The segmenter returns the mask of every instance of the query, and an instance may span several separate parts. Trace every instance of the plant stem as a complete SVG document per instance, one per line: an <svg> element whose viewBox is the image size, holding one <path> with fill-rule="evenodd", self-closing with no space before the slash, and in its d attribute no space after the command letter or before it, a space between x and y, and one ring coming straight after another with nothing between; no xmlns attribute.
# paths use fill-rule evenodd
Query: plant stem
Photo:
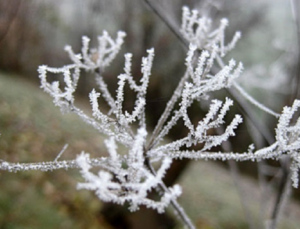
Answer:
<svg viewBox="0 0 300 229"><path fill-rule="evenodd" d="M181 79L171 98L167 104L167 105L157 124L155 128L148 144L146 148L146 151L150 150L153 146L156 139L163 127L166 121L174 107L175 103L179 100L178 99L181 95L182 90L189 76L188 72L186 71L184 75Z"/></svg>
<svg viewBox="0 0 300 229"><path fill-rule="evenodd" d="M188 216L184 210L177 201L176 199L172 199L171 201L171 205L173 208L176 214L181 221L187 228L192 229L196 229L195 225L193 224L191 220ZM156 172L150 162L148 158L146 158L145 162L145 166L150 170L153 175L156 175ZM169 191L169 190L163 182L159 184L159 189L165 193L168 193Z"/></svg>

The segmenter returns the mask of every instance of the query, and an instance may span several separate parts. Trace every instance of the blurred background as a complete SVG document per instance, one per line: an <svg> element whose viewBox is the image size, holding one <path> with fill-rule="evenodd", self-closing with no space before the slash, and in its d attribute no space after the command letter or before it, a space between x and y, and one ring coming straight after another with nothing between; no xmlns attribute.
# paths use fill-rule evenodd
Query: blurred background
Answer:
<svg viewBox="0 0 300 229"><path fill-rule="evenodd" d="M138 78L141 74L140 70L141 58L146 55L146 49L155 48L155 59L147 99L147 118L149 129L153 128L185 69L186 48L153 9L158 9L174 25L179 29L181 18L181 10L183 5L199 10L200 14L214 19L213 23L217 26L221 18L225 17L229 19L229 25L226 36L229 42L236 30L242 31L242 39L224 61L233 59L243 62L245 70L238 82L256 99L279 113L284 105L291 105L293 100L299 97L299 1L273 0L231 0L227 1L215 0L152 0L148 5L146 1L138 0L123 1L119 0L63 0L59 1L33 0L0 0L0 158L12 162L27 162L53 160L65 144L70 144L62 159L72 159L83 150L95 156L105 155L104 139L71 114L64 115L52 104L51 99L39 89L38 66L45 64L52 67L60 67L71 62L64 50L65 45L72 45L74 52L80 52L82 35L90 36L92 45L97 45L97 37L105 29L114 38L119 29L127 33L123 47L118 57L103 75L112 93L116 90L116 78L123 70L124 59L123 54L129 52L133 53L133 75ZM179 200L199 228L264 228L269 219L281 217L277 228L298 228L300 221L299 191L288 189L286 162L238 163L222 163L177 161L170 170L166 178L167 184L180 183L183 187L183 195ZM52 173L32 172L12 174L0 171L0 228L181 228L171 210L165 215L159 215L152 211L144 209L136 213L130 213L124 208L102 203L91 192L75 191L76 183L80 179L76 171L56 171ZM238 130L230 145L233 151L244 152L253 141L258 149L272 143L277 120L249 105L248 107L265 130L265 135L250 121L246 121ZM81 81L78 95L78 99L84 109L89 109L88 94L94 86L93 78L86 74ZM196 121L205 115L209 102L204 100L200 107L191 108ZM170 133L170 139L177 138L186 134L180 125ZM227 95L235 100L233 96L224 90L211 96L222 99ZM244 110L237 106L231 111L244 114ZM125 106L131 108L132 102L129 96ZM293 193L291 201L287 202L287 195Z"/></svg>

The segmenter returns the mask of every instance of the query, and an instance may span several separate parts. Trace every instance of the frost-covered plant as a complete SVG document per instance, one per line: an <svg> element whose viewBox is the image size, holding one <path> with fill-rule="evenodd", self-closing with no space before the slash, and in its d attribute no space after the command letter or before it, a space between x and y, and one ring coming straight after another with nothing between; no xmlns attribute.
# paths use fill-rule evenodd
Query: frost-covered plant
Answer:
<svg viewBox="0 0 300 229"><path fill-rule="evenodd" d="M292 159L291 167L293 186L298 187L298 172L300 165L299 148L300 118L293 125L290 121L300 106L300 101L296 100L292 107L285 107L281 115L277 114L256 101L243 90L234 80L242 75L243 65L231 59L228 64L224 65L222 59L234 46L241 34L237 32L230 43L225 45L225 28L228 23L227 19L222 19L218 28L212 28L211 19L200 17L196 11L191 11L184 6L181 31L184 37L190 44L185 61L186 71L179 83L153 131L148 131L145 110L147 89L151 72L154 55L154 49L147 50L147 56L142 59L142 77L136 82L131 72L132 54L125 54L125 64L123 72L118 77L118 85L115 97L110 93L102 75L105 69L113 60L121 48L126 33L119 31L114 41L105 31L98 39L98 46L95 50L89 47L89 38L82 37L82 49L80 54L76 54L69 45L64 47L73 63L59 68L40 66L38 70L41 83L41 88L52 96L54 104L64 112L72 112L76 114L85 122L107 137L105 141L108 156L98 158L90 158L89 154L84 152L78 155L76 159L68 161L55 160L51 162L33 163L13 163L2 161L0 165L0 169L9 171L38 170L46 171L64 168L78 168L85 182L78 183L78 189L94 190L98 197L103 201L117 203L122 205L127 202L131 211L139 210L140 204L155 209L160 213L164 212L167 206L172 205L186 226L193 229L194 226L176 200L181 193L181 188L178 184L167 188L162 180L173 159L189 158L194 159L232 160L241 161L249 160L258 161L265 159L273 159L277 160L286 155ZM225 117L233 103L232 99L226 98L224 102L217 100L212 100L207 114L195 125L190 119L188 108L193 104L209 98L210 93L225 88L229 88L235 86L247 99L265 111L279 118L276 130L276 142L265 148L255 151L252 144L245 153L225 152L214 152L215 147L220 145L230 137L235 135L235 130L242 121L241 115L235 115L231 122L225 126ZM91 91L89 97L92 110L91 116L76 106L74 96L82 70L89 71L94 74L97 87ZM171 129L177 124L181 119L188 130L188 134L184 137L170 142L163 141ZM132 113L123 108L125 83L136 93L135 105ZM48 78L48 73L63 75L63 85L58 81L51 82ZM97 102L100 96L105 100L110 109L107 113L101 111L101 105ZM150 190L157 190L161 198L153 201L149 196ZM224 132L217 135L210 134L209 130L224 127ZM213 73L212 68L217 62L221 67L218 72ZM91 173L91 167L100 167L98 174ZM197 145L202 147L196 151L191 148ZM118 150L118 145L122 146L122 150ZM153 162L157 165L154 169Z"/></svg>

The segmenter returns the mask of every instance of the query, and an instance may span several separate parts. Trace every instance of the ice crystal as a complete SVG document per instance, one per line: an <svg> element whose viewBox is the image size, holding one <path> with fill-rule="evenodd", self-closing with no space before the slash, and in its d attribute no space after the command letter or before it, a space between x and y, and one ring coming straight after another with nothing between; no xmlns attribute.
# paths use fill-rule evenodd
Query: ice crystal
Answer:
<svg viewBox="0 0 300 229"><path fill-rule="evenodd" d="M209 97L212 92L233 86L239 89L234 80L242 75L243 65L232 60L217 71L211 72L215 60L222 57L232 49L241 35L238 31L228 45L224 45L225 29L228 24L227 19L222 19L218 28L213 28L210 18L200 17L197 11L191 11L184 6L181 31L190 44L185 60L186 71L179 83L158 122L153 132L148 133L145 111L147 90L150 78L154 56L154 48L147 50L147 55L143 57L141 69L142 75L139 82L135 82L131 69L133 56L129 53L125 54L124 72L117 76L118 84L115 98L110 92L102 75L121 49L125 32L118 32L115 41L105 31L98 39L98 47L94 49L89 47L90 38L83 36L81 54L76 54L69 45L64 47L73 63L59 68L54 68L43 65L38 70L42 89L52 97L54 104L64 112L72 112L76 114L85 122L107 137L105 141L108 156L99 158L90 158L89 154L82 152L75 160L65 161L58 160L62 153L53 161L37 163L11 163L1 160L0 169L10 171L39 170L46 171L58 169L78 168L85 182L78 183L78 189L84 189L93 190L101 200L120 204L129 203L131 211L138 210L141 204L154 209L161 213L171 203L177 207L176 198L182 193L179 184L169 188L165 187L162 180L173 159L189 158L193 159L232 160L241 161L248 160L279 159L287 154L292 160L291 166L293 186L298 187L298 173L300 166L300 118L292 122L293 117L300 106L300 101L296 100L292 106L284 108L282 114L273 114L279 118L276 130L276 142L269 146L255 151L252 144L246 152L239 153L231 152L214 152L215 147L220 145L230 137L235 135L235 131L243 120L240 114L235 115L229 124L224 120L234 102L228 97L224 102L217 100L211 100L209 109L206 115L197 122L191 120L188 110L191 105ZM89 96L92 112L90 116L76 106L74 94L77 88L82 69L93 73L98 86L90 92ZM187 136L169 142L166 137L170 130L179 123L181 119L188 130ZM124 106L124 89L127 84L136 95L133 111L129 112ZM149 192L154 189L162 190L160 200L154 200L149 197ZM102 106L98 101L101 96L109 107L109 112L100 111ZM47 73L58 74L64 80L52 82ZM210 130L221 128L225 131L220 134L212 134ZM94 174L90 169L95 166L100 167L98 174ZM253 100L240 88L241 95L249 100ZM152 165L153 161L159 162L159 166L154 169ZM202 146L197 151L190 148L195 145ZM122 152L117 146L122 144ZM266 109L261 108L267 112L273 113ZM180 207L176 208L180 212Z"/></svg>

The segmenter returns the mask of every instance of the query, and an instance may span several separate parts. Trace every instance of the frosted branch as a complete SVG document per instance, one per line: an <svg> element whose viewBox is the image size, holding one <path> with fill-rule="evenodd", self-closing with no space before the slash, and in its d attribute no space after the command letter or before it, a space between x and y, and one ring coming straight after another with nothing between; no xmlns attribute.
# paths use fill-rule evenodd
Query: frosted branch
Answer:
<svg viewBox="0 0 300 229"><path fill-rule="evenodd" d="M128 157L121 158L118 154L116 145L113 138L105 142L110 155L108 159L110 166L107 171L101 171L96 175L90 172L91 167L89 155L83 153L77 157L76 161L80 168L80 170L85 182L78 184L78 189L83 189L94 190L100 199L106 202L108 201L123 205L127 201L130 205L129 210L134 211L138 210L140 205L144 205L150 208L156 209L158 212L162 213L172 200L177 198L181 193L181 188L177 184L162 196L160 201L156 201L152 200L147 197L149 191L161 183L166 171L169 167L172 161L168 158L163 159L161 166L155 175L153 174L144 167L144 162L143 149L147 132L143 129L139 129L134 141L133 142ZM121 164L127 164L125 168ZM122 163L120 163L120 159L122 159ZM117 179L113 179L114 176Z"/></svg>
<svg viewBox="0 0 300 229"><path fill-rule="evenodd" d="M241 32L236 32L231 42L227 45L224 44L225 36L225 30L228 25L228 20L225 18L221 19L219 27L215 29L212 28L212 24L211 19L204 17L200 17L197 10L191 10L187 7L183 7L182 22L181 27L181 31L185 39L190 43L196 46L200 50L206 50L213 51L214 47L218 47L217 52L221 57L225 56L228 52L234 48L236 43L241 37Z"/></svg>
<svg viewBox="0 0 300 229"><path fill-rule="evenodd" d="M154 48L147 50L147 55L142 58L141 71L141 76L137 81L132 74L132 53L125 54L123 72L116 77L118 80L116 93L111 93L102 75L106 67L109 66L120 50L124 40L125 32L119 32L114 40L105 30L98 38L98 44L96 48L90 48L90 40L87 36L82 37L82 46L80 54L76 54L70 46L64 47L72 63L60 68L54 68L43 65L38 70L42 89L53 97L54 104L60 108L62 112L73 112L83 121L108 138L104 141L107 151L107 156L99 158L90 158L89 154L83 152L74 160L59 160L64 148L53 161L36 163L12 163L0 160L0 170L15 171L39 170L44 171L77 168L84 179L78 184L77 188L95 191L96 195L105 202L112 202L122 205L128 202L130 211L137 211L141 205L157 210L161 214L169 204L173 205L183 220L191 229L193 226L176 201L181 192L181 188L177 185L167 188L162 180L172 163L172 159L179 159L183 158L213 160L258 161L268 159L277 160L285 156L291 157L291 177L294 187L298 186L299 179L298 174L300 167L300 118L295 120L300 104L300 100L295 100L292 107L285 107L280 115L258 102L245 92L235 81L241 74L243 70L243 65L231 59L226 66L221 59L233 48L241 35L238 31L230 42L225 45L225 31L228 24L227 19L222 19L218 27L214 29L210 18L200 17L198 12L184 7L183 12L181 31L184 37L190 44L185 60L186 70L160 118L148 142L148 137L145 109L147 102L146 96L153 64L154 54ZM233 104L232 99L226 98L224 102L217 100L212 100L208 111L205 116L196 120L190 118L188 109L196 102L209 98L210 93L234 86L246 99L261 109L280 119L276 129L276 140L272 145L255 151L254 146L250 145L248 151L242 153L228 152L214 152L214 147L219 146L233 136L242 120L241 116L236 113L231 121L225 122L225 117ZM92 113L88 114L76 106L75 95L82 69L93 73L98 87L90 92L89 97ZM177 125L182 120L188 132L184 137L168 142L165 137L172 128ZM132 111L127 111L124 105L125 99L125 90L128 86L136 96ZM161 188L160 199L154 200L149 198L149 192ZM61 80L54 81L49 78L49 73L61 76ZM103 112L101 101L105 102L111 109L107 112ZM212 70L215 61L219 62L219 71ZM97 175L90 170L94 167L100 167ZM153 170L152 163L155 159L158 168ZM216 128L223 128L223 132L219 133ZM197 146L197 150L193 150L193 146Z"/></svg>
<svg viewBox="0 0 300 229"><path fill-rule="evenodd" d="M256 100L245 91L238 83L234 82L234 88L238 90L241 95L251 103L260 109L271 115L276 117L277 118L281 115L277 113L272 110Z"/></svg>

